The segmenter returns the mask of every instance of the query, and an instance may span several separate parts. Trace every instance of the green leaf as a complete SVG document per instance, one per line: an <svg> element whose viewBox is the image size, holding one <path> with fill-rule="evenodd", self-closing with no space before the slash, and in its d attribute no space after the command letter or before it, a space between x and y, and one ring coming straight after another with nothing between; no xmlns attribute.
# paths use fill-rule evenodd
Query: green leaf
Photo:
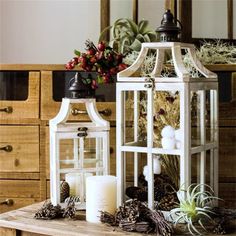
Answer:
<svg viewBox="0 0 236 236"><path fill-rule="evenodd" d="M138 25L138 32L142 34L143 34L147 33L145 32L149 30L148 25L148 21L146 20L141 20Z"/></svg>
<svg viewBox="0 0 236 236"><path fill-rule="evenodd" d="M126 19L130 26L130 28L134 33L135 34L139 33L138 32L138 27L136 23L132 20L128 19Z"/></svg>
<svg viewBox="0 0 236 236"><path fill-rule="evenodd" d="M74 54L78 56L79 58L81 54L80 51L79 51L75 49L74 52Z"/></svg>
<svg viewBox="0 0 236 236"><path fill-rule="evenodd" d="M113 27L111 26L107 26L109 27L104 28L102 32L100 34L98 42L99 40L99 42L103 41L106 33L108 31Z"/></svg>
<svg viewBox="0 0 236 236"><path fill-rule="evenodd" d="M145 40L144 36L142 34L138 34L136 37L136 40L137 38L140 42L144 42Z"/></svg>
<svg viewBox="0 0 236 236"><path fill-rule="evenodd" d="M130 49L134 50L135 51L140 51L141 49L141 42L137 39L135 39L133 43L130 45Z"/></svg>
<svg viewBox="0 0 236 236"><path fill-rule="evenodd" d="M103 82L103 78L100 76L97 77L98 84L102 84Z"/></svg>

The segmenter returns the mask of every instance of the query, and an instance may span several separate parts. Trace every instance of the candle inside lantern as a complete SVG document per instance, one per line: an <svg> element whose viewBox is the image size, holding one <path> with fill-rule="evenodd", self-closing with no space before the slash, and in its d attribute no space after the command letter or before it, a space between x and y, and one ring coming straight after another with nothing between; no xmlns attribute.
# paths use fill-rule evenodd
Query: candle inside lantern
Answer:
<svg viewBox="0 0 236 236"><path fill-rule="evenodd" d="M115 176L111 176L107 175L105 176L92 176L87 178L86 181L86 219L88 222L95 223L100 223L100 219L101 211L106 211L112 214L114 214L116 210L116 204L117 206L116 197L116 181L117 181Z"/></svg>
<svg viewBox="0 0 236 236"><path fill-rule="evenodd" d="M65 181L69 184L70 188L70 195L73 196L78 196L83 197L80 195L83 195L85 191L85 181L87 177L92 176L92 173L85 173L82 179L82 173L69 173L65 175ZM84 200L82 199L81 199L82 201Z"/></svg>

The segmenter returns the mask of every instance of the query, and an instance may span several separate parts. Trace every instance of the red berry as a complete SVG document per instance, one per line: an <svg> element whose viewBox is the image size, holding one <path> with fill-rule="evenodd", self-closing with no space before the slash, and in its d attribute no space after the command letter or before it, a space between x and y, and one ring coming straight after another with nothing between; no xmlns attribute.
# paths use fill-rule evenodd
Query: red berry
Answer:
<svg viewBox="0 0 236 236"><path fill-rule="evenodd" d="M127 68L127 65L123 63L122 63L118 65L118 71L121 71Z"/></svg>
<svg viewBox="0 0 236 236"><path fill-rule="evenodd" d="M114 67L109 70L111 71L109 71L111 75L115 75L117 73L117 69Z"/></svg>
<svg viewBox="0 0 236 236"><path fill-rule="evenodd" d="M96 55L95 55L98 60L100 60L104 58L104 54L101 50L100 52L97 52Z"/></svg>
<svg viewBox="0 0 236 236"><path fill-rule="evenodd" d="M118 54L117 53L116 58L117 62L120 63L122 62L123 56L124 55Z"/></svg>
<svg viewBox="0 0 236 236"><path fill-rule="evenodd" d="M107 73L105 76L104 74L103 78L102 76L104 83L109 83L110 77Z"/></svg>
<svg viewBox="0 0 236 236"><path fill-rule="evenodd" d="M104 42L100 42L98 45L98 50L100 51L104 51L106 47Z"/></svg>
<svg viewBox="0 0 236 236"><path fill-rule="evenodd" d="M92 80L91 86L94 90L95 89L98 87L96 80Z"/></svg>
<svg viewBox="0 0 236 236"><path fill-rule="evenodd" d="M87 54L90 55L95 55L96 51L92 48L88 50L87 49Z"/></svg>
<svg viewBox="0 0 236 236"><path fill-rule="evenodd" d="M69 70L73 69L75 65L74 65L73 61L71 61L66 64L66 69Z"/></svg>
<svg viewBox="0 0 236 236"><path fill-rule="evenodd" d="M74 57L73 60L74 64L77 65L78 64L79 58L78 57Z"/></svg>
<svg viewBox="0 0 236 236"><path fill-rule="evenodd" d="M90 58L90 62L93 64L96 63L97 60L95 56L94 56Z"/></svg>

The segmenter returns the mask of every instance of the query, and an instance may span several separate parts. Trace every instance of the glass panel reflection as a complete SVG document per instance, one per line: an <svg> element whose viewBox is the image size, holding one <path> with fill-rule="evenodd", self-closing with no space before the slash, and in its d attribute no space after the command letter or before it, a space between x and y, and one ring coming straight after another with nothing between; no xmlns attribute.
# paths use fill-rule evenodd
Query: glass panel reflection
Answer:
<svg viewBox="0 0 236 236"><path fill-rule="evenodd" d="M29 72L27 71L1 71L0 74L0 100L17 100L15 101L22 100L26 100L28 97L28 86L29 81L28 76L29 78Z"/></svg>

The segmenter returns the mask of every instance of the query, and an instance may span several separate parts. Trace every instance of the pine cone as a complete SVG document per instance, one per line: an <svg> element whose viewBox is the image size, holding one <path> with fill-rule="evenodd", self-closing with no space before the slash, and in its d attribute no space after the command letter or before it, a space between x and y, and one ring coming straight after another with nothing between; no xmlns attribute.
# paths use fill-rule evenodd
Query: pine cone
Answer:
<svg viewBox="0 0 236 236"><path fill-rule="evenodd" d="M70 195L70 188L69 184L65 181L64 180L61 182L60 189L60 198L61 202L65 202L65 199L69 197Z"/></svg>
<svg viewBox="0 0 236 236"><path fill-rule="evenodd" d="M74 202L70 202L65 209L63 214L62 217L67 218L72 218L70 219L74 218L76 211L75 203Z"/></svg>
<svg viewBox="0 0 236 236"><path fill-rule="evenodd" d="M50 201L46 201L40 209L35 213L34 217L37 219L43 219L47 220L61 217L63 211L60 206L60 205L55 206L54 207Z"/></svg>
<svg viewBox="0 0 236 236"><path fill-rule="evenodd" d="M158 209L162 210L169 211L176 207L177 207L176 204L176 203L178 200L176 194L170 194L166 195L162 198L161 199L158 204L158 206L157 204Z"/></svg>

